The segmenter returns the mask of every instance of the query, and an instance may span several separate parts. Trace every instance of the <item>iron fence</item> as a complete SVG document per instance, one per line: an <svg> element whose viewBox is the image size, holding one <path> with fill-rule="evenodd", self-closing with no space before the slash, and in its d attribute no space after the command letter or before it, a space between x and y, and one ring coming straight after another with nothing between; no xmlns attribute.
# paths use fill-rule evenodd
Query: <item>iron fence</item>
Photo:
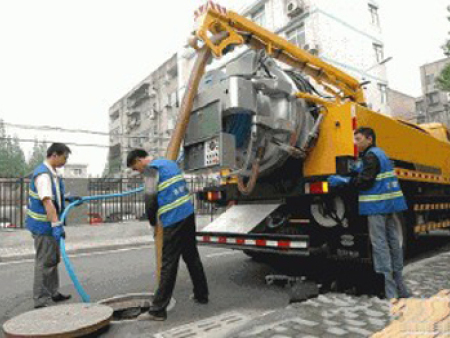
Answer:
<svg viewBox="0 0 450 338"><path fill-rule="evenodd" d="M0 228L18 228L23 227L28 199L29 179L21 178L0 178Z"/></svg>
<svg viewBox="0 0 450 338"><path fill-rule="evenodd" d="M80 217L80 223L88 223L119 222L132 219L138 219L142 220L146 219L145 210L144 193L136 194L104 200L91 201L84 204L82 212L84 217ZM28 178L0 178L0 228L23 228L25 223L27 203L28 203L28 193L30 181ZM70 184L76 185L78 191L86 191L88 196L110 194L114 194L130 190L134 190L142 185L142 180L137 178L92 178L88 179L77 179ZM216 180L208 177L194 176L190 176L186 178L189 189L194 196L194 204L197 214L204 215L211 215L211 219L218 211L214 205L198 199L195 193L208 186L216 184ZM68 183L66 179L66 188Z"/></svg>

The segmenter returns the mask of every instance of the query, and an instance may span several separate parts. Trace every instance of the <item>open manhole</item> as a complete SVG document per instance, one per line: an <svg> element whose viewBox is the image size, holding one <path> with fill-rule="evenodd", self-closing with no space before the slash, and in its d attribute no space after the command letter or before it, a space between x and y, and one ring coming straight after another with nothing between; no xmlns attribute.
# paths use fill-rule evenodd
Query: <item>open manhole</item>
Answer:
<svg viewBox="0 0 450 338"><path fill-rule="evenodd" d="M137 293L135 294L128 294L117 296L99 301L98 304L107 305L113 309L113 316L112 321L135 320L139 315L148 311L153 300L154 294L152 293ZM166 311L171 311L174 307L176 303L175 299L172 298Z"/></svg>

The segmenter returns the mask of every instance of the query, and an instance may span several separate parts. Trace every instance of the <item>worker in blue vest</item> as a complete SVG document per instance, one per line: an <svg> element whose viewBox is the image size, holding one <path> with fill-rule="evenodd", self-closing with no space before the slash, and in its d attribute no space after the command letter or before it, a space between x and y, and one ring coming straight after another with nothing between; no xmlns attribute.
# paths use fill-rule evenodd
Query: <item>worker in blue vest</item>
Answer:
<svg viewBox="0 0 450 338"><path fill-rule="evenodd" d="M403 253L399 243L399 235L395 220L396 214L407 209L407 205L391 162L383 150L376 146L376 135L373 129L365 127L359 127L354 133L355 143L360 153L360 158L351 177L347 177L336 175L329 177L328 181L331 187L349 186L358 190L359 194L359 215L367 216L370 240L372 245L374 270L378 273L384 275L386 299L410 297L410 293L404 283L402 274L403 266Z"/></svg>
<svg viewBox="0 0 450 338"><path fill-rule="evenodd" d="M71 152L68 146L62 143L53 143L47 150L47 156L45 161L36 167L31 177L29 189L29 198L27 211L26 226L32 234L36 253L35 258L33 293L34 307L39 308L48 306L50 299L56 302L64 301L70 299L71 295L63 295L58 291L59 287L58 264L60 262L59 245L61 237L65 237L65 233L60 218L65 206L65 190L63 181L56 169L64 166Z"/></svg>
<svg viewBox="0 0 450 338"><path fill-rule="evenodd" d="M192 297L198 304L207 304L209 296L207 282L203 267L197 247L196 238L196 228L194 206L184 177L176 162L161 158L155 159L142 149L136 149L128 153L127 162L128 167L143 174L145 181L145 202L147 215L152 226L160 222L163 232L162 262L159 285L154 297L152 305L147 313L140 316L138 320L165 320L167 316L166 309L171 299L176 280L180 256L182 257L187 266L193 285L193 293Z"/></svg>

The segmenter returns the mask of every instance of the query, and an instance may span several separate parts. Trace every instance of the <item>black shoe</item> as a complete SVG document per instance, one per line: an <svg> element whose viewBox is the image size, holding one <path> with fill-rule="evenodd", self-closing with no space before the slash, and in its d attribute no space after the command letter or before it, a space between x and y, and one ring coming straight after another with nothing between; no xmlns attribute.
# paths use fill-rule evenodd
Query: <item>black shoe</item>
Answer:
<svg viewBox="0 0 450 338"><path fill-rule="evenodd" d="M60 293L56 294L58 295L52 296L52 300L55 302L58 302L65 301L71 298L71 295L64 295Z"/></svg>
<svg viewBox="0 0 450 338"><path fill-rule="evenodd" d="M48 307L48 305L44 303L45 304L36 305L35 304L34 309L36 309Z"/></svg>
<svg viewBox="0 0 450 338"><path fill-rule="evenodd" d="M195 302L199 304L208 304L209 300L207 296L205 297L197 297L194 295L190 296L192 297L190 298L194 300L194 302Z"/></svg>
<svg viewBox="0 0 450 338"><path fill-rule="evenodd" d="M138 316L137 320L140 321L150 320L157 321L165 321L167 318L167 312L165 309L161 310L152 310L152 308L151 307L149 311Z"/></svg>

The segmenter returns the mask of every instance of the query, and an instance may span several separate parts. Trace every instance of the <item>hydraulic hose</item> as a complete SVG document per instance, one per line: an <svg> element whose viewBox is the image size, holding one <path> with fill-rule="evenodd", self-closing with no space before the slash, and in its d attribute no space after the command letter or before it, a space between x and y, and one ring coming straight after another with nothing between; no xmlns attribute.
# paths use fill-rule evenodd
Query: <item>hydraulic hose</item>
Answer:
<svg viewBox="0 0 450 338"><path fill-rule="evenodd" d="M90 303L90 296L86 293L78 279L74 269L66 252L65 243L64 238L60 238L60 251L67 271L72 281L77 292L81 298L84 303ZM60 222L64 223L70 210L75 207L78 206L87 201L100 200L126 196L138 193L144 190L144 186L136 189L120 193L101 195L83 197L79 200L73 202L68 205L64 210L60 218Z"/></svg>

